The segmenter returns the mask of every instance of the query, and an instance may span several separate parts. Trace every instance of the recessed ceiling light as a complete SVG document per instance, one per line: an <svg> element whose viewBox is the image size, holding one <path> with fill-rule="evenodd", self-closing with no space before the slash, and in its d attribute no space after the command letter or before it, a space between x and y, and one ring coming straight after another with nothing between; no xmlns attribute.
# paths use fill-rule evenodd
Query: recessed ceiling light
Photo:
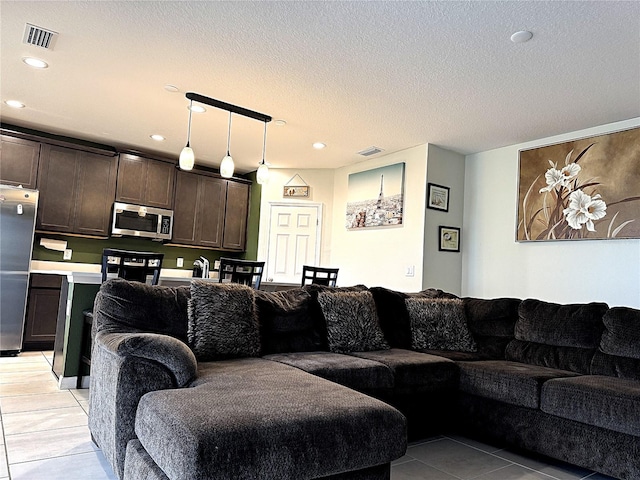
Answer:
<svg viewBox="0 0 640 480"><path fill-rule="evenodd" d="M518 31L512 34L511 37L511 41L514 43L523 43L528 41L533 37L533 33L532 32L523 30L524 31Z"/></svg>
<svg viewBox="0 0 640 480"><path fill-rule="evenodd" d="M165 90L169 92L174 93L179 92L179 91L178 87L175 86L170 84L166 84L164 87Z"/></svg>
<svg viewBox="0 0 640 480"><path fill-rule="evenodd" d="M190 109L192 112L197 113L204 113L206 110L206 108L205 108L200 105L193 105L191 106L187 106L187 109Z"/></svg>
<svg viewBox="0 0 640 480"><path fill-rule="evenodd" d="M22 60L24 63L34 68L36 68L43 69L48 67L48 63L42 60L32 57L23 57Z"/></svg>
<svg viewBox="0 0 640 480"><path fill-rule="evenodd" d="M280 119L279 120L275 120L274 123L277 126L284 126L288 123L284 120Z"/></svg>
<svg viewBox="0 0 640 480"><path fill-rule="evenodd" d="M321 142L316 142L311 146L316 149L324 149L326 146L327 145Z"/></svg>
<svg viewBox="0 0 640 480"><path fill-rule="evenodd" d="M153 134L149 137L155 141L164 141L165 139L165 137L159 134Z"/></svg>
<svg viewBox="0 0 640 480"><path fill-rule="evenodd" d="M5 103L10 107L19 109L20 108L24 108L25 106L26 105L21 102L16 100L6 100Z"/></svg>

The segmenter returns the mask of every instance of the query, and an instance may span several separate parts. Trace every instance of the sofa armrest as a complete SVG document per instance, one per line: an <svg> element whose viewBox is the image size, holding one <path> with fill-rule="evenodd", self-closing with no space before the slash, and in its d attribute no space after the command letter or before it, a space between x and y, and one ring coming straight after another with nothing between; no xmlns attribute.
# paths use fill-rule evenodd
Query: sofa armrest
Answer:
<svg viewBox="0 0 640 480"><path fill-rule="evenodd" d="M181 341L171 336L152 333L105 333L101 332L96 335L96 344L120 357L137 357L157 362L168 370L174 378L177 387L183 387L196 377L197 370L197 361L191 349Z"/></svg>
<svg viewBox="0 0 640 480"><path fill-rule="evenodd" d="M143 395L149 392L186 386L196 375L197 363L195 357L186 344L172 337L160 334L133 332L122 333L98 332L95 337L92 352L91 364L89 426L93 439L101 449L119 479L123 478L126 447L129 440L136 438L134 427L138 404Z"/></svg>

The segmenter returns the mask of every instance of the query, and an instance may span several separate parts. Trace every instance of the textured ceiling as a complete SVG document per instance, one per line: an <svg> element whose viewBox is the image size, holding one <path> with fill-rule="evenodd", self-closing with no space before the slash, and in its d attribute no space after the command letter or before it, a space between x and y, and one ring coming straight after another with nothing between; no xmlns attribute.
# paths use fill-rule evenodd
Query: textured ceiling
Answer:
<svg viewBox="0 0 640 480"><path fill-rule="evenodd" d="M364 160L355 152L374 145L391 152L427 142L467 154L606 123L640 116L640 2L511 1L507 2L290 2L0 1L1 51L1 100L17 99L28 105L19 111L2 104L2 121L112 145L123 145L176 157L186 141L188 110L184 92L192 91L286 120L285 126L268 125L267 160L275 167L308 168L334 168ZM226 150L227 112L211 108L204 114L193 114L192 142L198 163L217 167ZM234 115L230 149L240 173L254 170L261 157L263 123ZM53 51L21 43L26 22L59 32ZM45 59L51 67L37 71L22 64L21 57L30 55ZM531 42L512 44L510 34L523 28L534 32ZM149 139L152 132L167 136L161 144ZM310 147L316 140L328 144L321 152ZM163 88L167 83L179 87L179 93L169 93Z"/></svg>

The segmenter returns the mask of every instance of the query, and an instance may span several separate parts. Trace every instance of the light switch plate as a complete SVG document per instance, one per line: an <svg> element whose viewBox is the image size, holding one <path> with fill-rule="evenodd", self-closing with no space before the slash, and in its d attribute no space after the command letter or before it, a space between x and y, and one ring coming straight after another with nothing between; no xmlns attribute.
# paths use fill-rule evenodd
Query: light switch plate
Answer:
<svg viewBox="0 0 640 480"><path fill-rule="evenodd" d="M63 255L63 259L66 260L71 260L72 256L72 249L65 249Z"/></svg>
<svg viewBox="0 0 640 480"><path fill-rule="evenodd" d="M178 268L182 268L184 265L184 261L183 257L177 257L177 266Z"/></svg>

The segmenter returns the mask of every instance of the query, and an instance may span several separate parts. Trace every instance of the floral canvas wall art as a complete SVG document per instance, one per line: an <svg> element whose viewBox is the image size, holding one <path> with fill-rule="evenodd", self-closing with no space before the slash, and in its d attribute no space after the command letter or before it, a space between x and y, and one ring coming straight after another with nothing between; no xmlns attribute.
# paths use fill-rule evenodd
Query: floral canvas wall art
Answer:
<svg viewBox="0 0 640 480"><path fill-rule="evenodd" d="M519 185L517 241L525 241L628 238L640 238L640 128L633 129L520 151L519 166Z"/></svg>

